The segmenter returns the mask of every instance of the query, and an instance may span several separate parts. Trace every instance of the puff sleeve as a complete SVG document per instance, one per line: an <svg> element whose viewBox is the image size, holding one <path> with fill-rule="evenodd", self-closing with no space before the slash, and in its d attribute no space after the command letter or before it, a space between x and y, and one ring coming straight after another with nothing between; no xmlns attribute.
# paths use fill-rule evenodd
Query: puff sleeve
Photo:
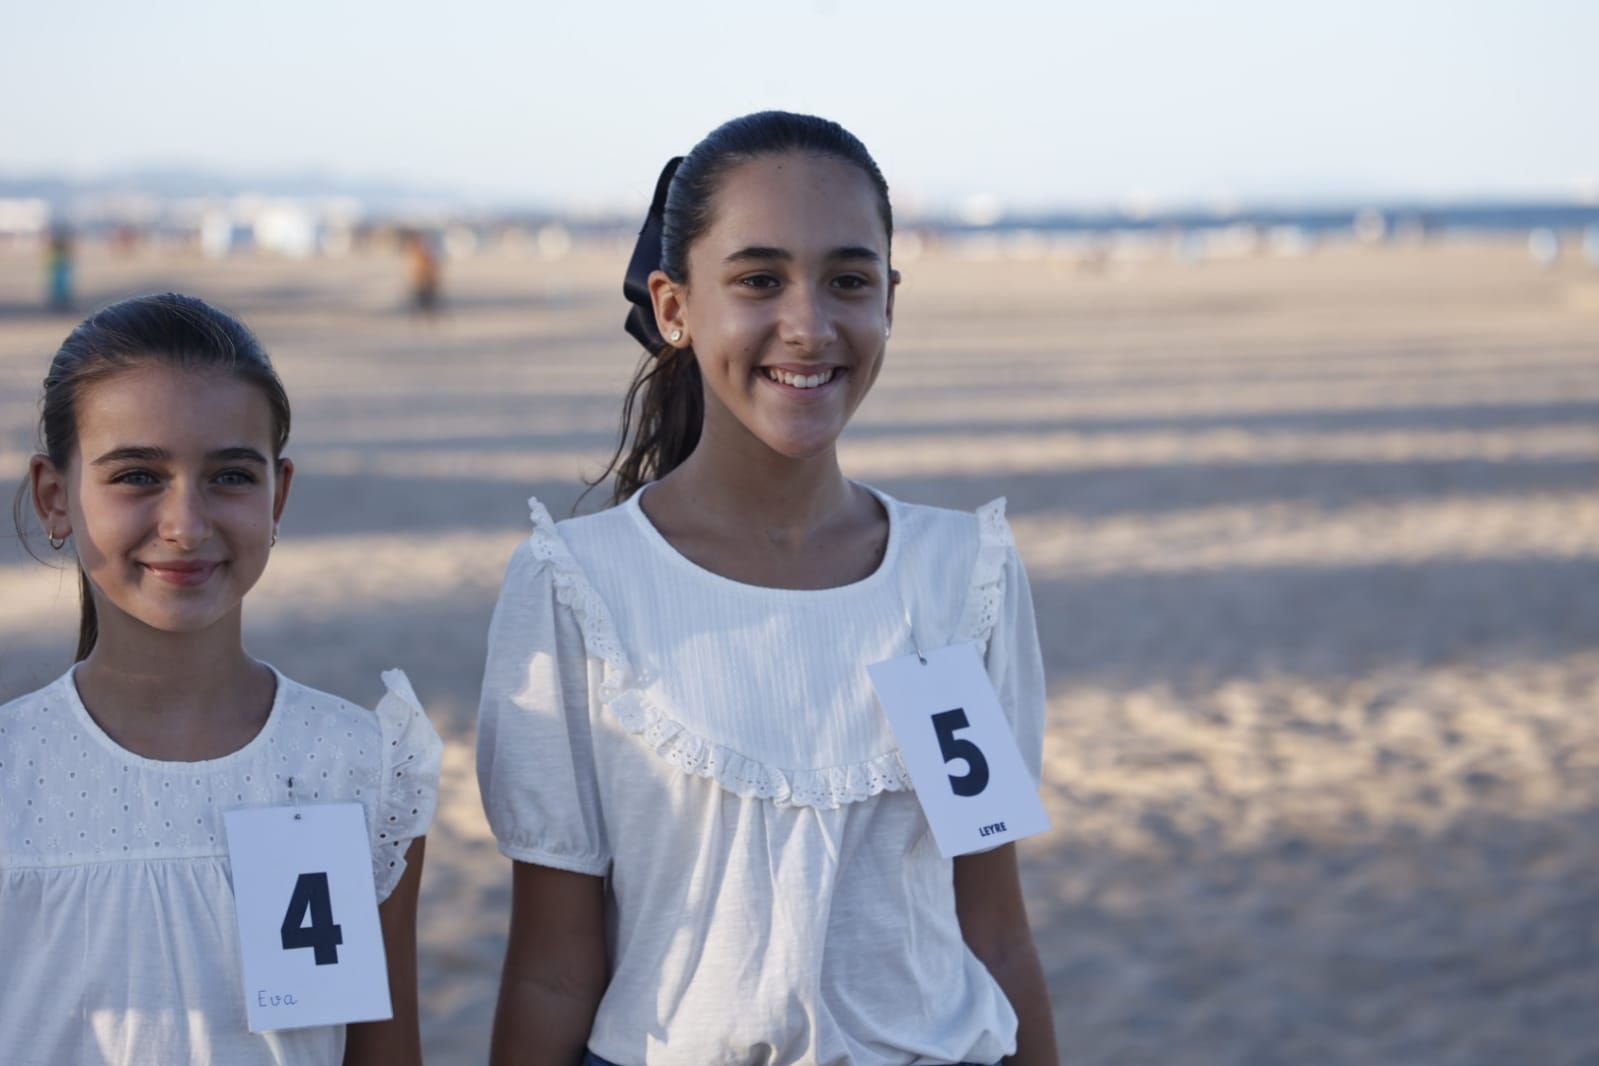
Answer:
<svg viewBox="0 0 1599 1066"><path fill-rule="evenodd" d="M601 664L589 661L579 620L558 596L556 563L539 556L531 539L514 552L491 624L478 724L477 770L486 816L503 854L514 860L603 877L611 861L601 810L589 710L591 683L597 684Z"/></svg>
<svg viewBox="0 0 1599 1066"><path fill-rule="evenodd" d="M406 675L401 670L390 670L381 675L388 690L375 709L379 723L382 748L380 795L375 825L371 827L374 879L379 902L388 898L406 870L405 852L411 842L426 833L436 809L443 743L422 708Z"/></svg>

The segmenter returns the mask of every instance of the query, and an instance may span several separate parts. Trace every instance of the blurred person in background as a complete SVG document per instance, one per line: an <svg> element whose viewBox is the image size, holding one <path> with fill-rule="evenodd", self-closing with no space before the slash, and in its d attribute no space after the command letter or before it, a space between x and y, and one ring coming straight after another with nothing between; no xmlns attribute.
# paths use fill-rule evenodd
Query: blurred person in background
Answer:
<svg viewBox="0 0 1599 1066"><path fill-rule="evenodd" d="M46 248L44 263L48 305L51 311L64 313L71 312L75 306L74 283L75 255L75 243L70 227L60 224L53 228Z"/></svg>
<svg viewBox="0 0 1599 1066"><path fill-rule="evenodd" d="M418 229L410 232L406 241L406 248L409 267L412 309L421 316L430 317L436 315L439 307L441 266L438 252L426 231Z"/></svg>

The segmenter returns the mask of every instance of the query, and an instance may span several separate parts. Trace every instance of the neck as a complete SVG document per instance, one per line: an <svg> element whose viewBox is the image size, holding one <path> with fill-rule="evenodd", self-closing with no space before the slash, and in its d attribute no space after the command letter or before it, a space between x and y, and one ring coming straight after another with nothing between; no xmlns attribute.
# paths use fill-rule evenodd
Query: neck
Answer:
<svg viewBox="0 0 1599 1066"><path fill-rule="evenodd" d="M74 675L78 691L90 713L114 740L131 750L153 758L181 760L218 757L238 748L257 731L270 711L275 684L271 671L247 655L242 645L238 610L202 631L178 634L159 631L123 614L102 601L97 605L101 630L93 650Z"/></svg>
<svg viewBox="0 0 1599 1066"><path fill-rule="evenodd" d="M833 446L814 456L796 459L778 454L746 434L746 440L723 442L708 421L696 450L662 482L672 482L671 490L702 513L743 526L802 535L826 522L849 504L853 488L843 475Z"/></svg>

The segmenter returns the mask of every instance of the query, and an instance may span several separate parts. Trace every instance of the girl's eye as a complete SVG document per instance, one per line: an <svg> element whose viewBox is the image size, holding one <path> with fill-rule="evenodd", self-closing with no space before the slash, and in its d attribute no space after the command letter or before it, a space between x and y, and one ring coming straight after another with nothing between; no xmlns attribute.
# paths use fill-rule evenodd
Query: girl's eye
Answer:
<svg viewBox="0 0 1599 1066"><path fill-rule="evenodd" d="M849 274L840 276L834 279L833 283L835 287L851 290L866 288L870 285L870 279L858 274Z"/></svg>
<svg viewBox="0 0 1599 1066"><path fill-rule="evenodd" d="M772 274L754 274L742 277L738 280L738 284L747 288L762 290L768 290L778 287L781 282Z"/></svg>
<svg viewBox="0 0 1599 1066"><path fill-rule="evenodd" d="M256 477L250 471L242 469L231 469L220 472L215 478L221 485L237 487L256 484Z"/></svg>
<svg viewBox="0 0 1599 1066"><path fill-rule="evenodd" d="M158 479L150 471L139 469L133 469L120 472L113 476L111 480L113 484L127 485L135 487L145 487L152 486L158 483Z"/></svg>

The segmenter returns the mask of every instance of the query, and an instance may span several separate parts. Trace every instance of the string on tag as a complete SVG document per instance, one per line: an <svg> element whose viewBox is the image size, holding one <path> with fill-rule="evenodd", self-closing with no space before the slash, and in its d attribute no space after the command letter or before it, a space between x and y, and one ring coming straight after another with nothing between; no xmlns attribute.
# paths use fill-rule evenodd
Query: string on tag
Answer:
<svg viewBox="0 0 1599 1066"><path fill-rule="evenodd" d="M908 604L904 607L906 627L910 634L912 645L919 662L923 666L927 666L927 660L921 649L911 617Z"/></svg>
<svg viewBox="0 0 1599 1066"><path fill-rule="evenodd" d="M293 820L299 821L302 820L302 814L297 800L294 793L294 779L291 775L287 780L287 785L289 797L289 802L294 809Z"/></svg>

